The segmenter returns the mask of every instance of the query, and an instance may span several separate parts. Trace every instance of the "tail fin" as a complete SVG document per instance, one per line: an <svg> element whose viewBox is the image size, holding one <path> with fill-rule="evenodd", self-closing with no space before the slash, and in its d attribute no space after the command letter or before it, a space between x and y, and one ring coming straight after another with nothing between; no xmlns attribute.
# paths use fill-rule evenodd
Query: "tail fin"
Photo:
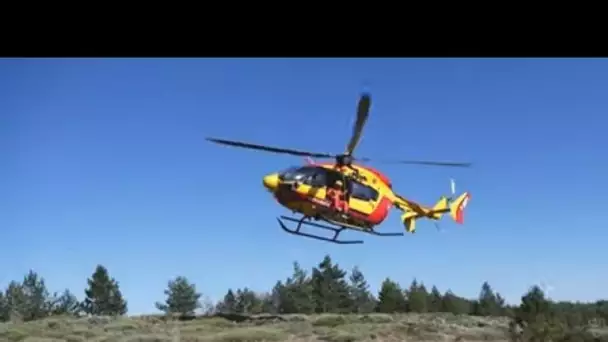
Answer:
<svg viewBox="0 0 608 342"><path fill-rule="evenodd" d="M444 196L443 195L433 207L431 210L432 215L433 219L437 220L441 219L441 217L445 211L447 211L449 205L448 198Z"/></svg>
<svg viewBox="0 0 608 342"><path fill-rule="evenodd" d="M408 211L401 216L401 219L404 225L407 232L410 233L414 233L416 229L416 219L418 218L418 214L414 212Z"/></svg>
<svg viewBox="0 0 608 342"><path fill-rule="evenodd" d="M465 192L459 196L449 205L450 215L454 221L460 224L464 224L464 211L471 197L469 192Z"/></svg>

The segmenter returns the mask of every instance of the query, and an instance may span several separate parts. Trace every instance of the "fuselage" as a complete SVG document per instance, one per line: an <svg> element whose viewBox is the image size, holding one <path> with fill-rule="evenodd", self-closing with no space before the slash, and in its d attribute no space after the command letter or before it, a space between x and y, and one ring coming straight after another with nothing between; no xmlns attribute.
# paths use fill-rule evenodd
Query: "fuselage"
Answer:
<svg viewBox="0 0 608 342"><path fill-rule="evenodd" d="M293 167L283 171L266 175L263 180L264 185L273 195L280 204L290 210L314 218L320 216L325 217L330 216L332 220L364 227L370 228L381 223L385 220L394 201L394 197L390 180L378 171L371 168L358 165L351 165L364 180L356 181L349 178L349 190L350 194L348 216L335 216L330 207L330 202L327 198L327 181L332 177L341 177L341 172L348 175L354 172L351 168L344 167L340 170L336 170L334 164L327 163Z"/></svg>

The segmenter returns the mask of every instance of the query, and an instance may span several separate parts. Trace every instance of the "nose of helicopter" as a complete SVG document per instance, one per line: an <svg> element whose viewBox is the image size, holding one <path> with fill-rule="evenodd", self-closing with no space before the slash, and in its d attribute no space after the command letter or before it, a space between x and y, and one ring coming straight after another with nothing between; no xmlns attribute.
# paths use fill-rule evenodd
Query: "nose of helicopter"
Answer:
<svg viewBox="0 0 608 342"><path fill-rule="evenodd" d="M277 189L279 182L279 180L278 173L267 174L263 179L263 183L266 189L273 192Z"/></svg>

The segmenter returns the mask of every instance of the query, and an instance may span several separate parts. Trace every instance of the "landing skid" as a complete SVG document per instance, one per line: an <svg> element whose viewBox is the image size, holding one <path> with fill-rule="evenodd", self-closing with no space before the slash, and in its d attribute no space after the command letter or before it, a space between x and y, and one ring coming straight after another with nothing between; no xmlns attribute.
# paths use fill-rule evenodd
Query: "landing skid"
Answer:
<svg viewBox="0 0 608 342"><path fill-rule="evenodd" d="M337 239L340 233L345 230L353 230L377 236L404 236L404 233L383 233L377 232L371 229L364 229L360 227L325 220L336 227L310 222L305 222L306 218L310 221L311 217L305 216L300 219L293 218L284 216L280 216L277 220L282 229L288 233L324 241L340 244L363 244L363 240L339 240ZM300 232L302 225L315 227L334 232L333 238L328 238L321 236ZM295 229L289 229L282 220L285 220L298 223Z"/></svg>

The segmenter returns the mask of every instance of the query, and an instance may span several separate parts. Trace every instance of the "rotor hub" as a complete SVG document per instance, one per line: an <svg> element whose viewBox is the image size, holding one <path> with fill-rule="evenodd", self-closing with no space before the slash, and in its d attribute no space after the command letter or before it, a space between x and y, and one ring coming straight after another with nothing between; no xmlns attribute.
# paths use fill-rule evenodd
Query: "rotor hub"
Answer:
<svg viewBox="0 0 608 342"><path fill-rule="evenodd" d="M351 165L354 159L351 155L342 154L336 156L336 162L338 165L339 166L346 166Z"/></svg>

